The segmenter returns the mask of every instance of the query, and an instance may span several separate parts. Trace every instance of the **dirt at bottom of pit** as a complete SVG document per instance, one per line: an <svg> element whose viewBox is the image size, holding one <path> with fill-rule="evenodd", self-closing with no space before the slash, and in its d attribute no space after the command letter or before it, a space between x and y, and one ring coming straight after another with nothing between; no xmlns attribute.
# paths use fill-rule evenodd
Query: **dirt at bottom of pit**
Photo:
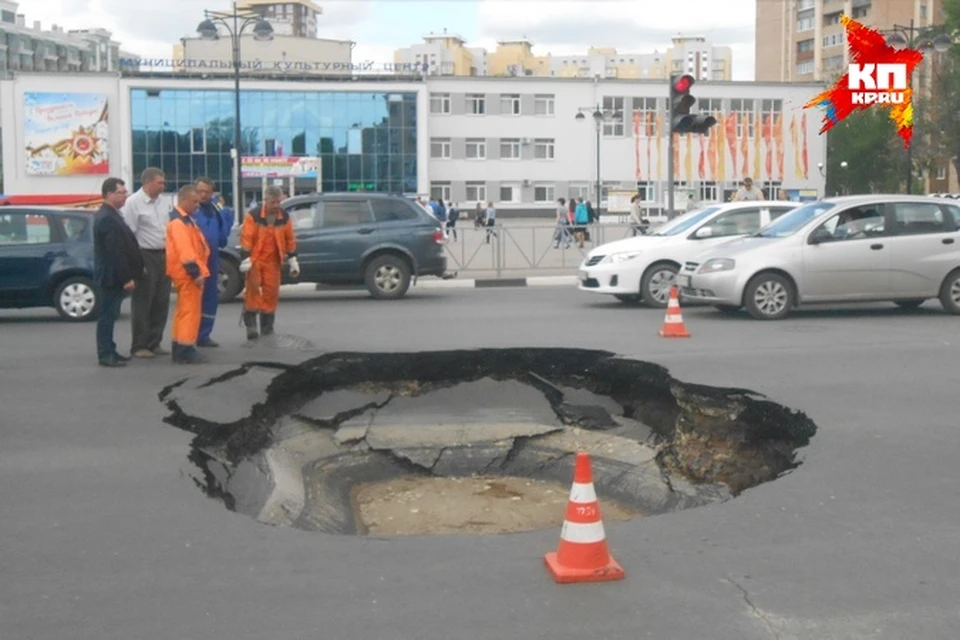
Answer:
<svg viewBox="0 0 960 640"><path fill-rule="evenodd" d="M355 511L367 534L377 536L460 534L486 535L530 531L552 526L560 527L564 520L570 488L556 483L525 478L505 476L487 477L478 476L459 478L427 477L408 477L377 483L361 484L354 488L353 497ZM639 513L612 502L600 499L600 510L604 521L623 521L639 517Z"/></svg>

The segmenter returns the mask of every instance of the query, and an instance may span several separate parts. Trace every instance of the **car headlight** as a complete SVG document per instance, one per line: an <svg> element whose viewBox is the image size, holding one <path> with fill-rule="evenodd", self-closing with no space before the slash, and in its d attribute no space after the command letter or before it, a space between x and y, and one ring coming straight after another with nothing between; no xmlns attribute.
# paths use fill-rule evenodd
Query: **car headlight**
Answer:
<svg viewBox="0 0 960 640"><path fill-rule="evenodd" d="M721 258L715 258L707 261L699 268L698 273L705 274L731 270L735 268L735 262L733 259Z"/></svg>
<svg viewBox="0 0 960 640"><path fill-rule="evenodd" d="M618 263L630 260L640 255L641 251L630 251L611 254L604 259L603 262L608 263Z"/></svg>

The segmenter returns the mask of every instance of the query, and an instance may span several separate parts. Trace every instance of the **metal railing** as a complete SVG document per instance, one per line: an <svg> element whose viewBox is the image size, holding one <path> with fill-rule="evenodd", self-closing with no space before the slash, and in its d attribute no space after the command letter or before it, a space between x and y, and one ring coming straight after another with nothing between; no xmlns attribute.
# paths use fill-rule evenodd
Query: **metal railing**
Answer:
<svg viewBox="0 0 960 640"><path fill-rule="evenodd" d="M592 249L606 243L641 234L631 224L593 224L585 226L590 238L581 249L573 235L573 227L558 227L554 225L530 225L498 224L493 228L476 227L471 223L461 223L455 228L456 234L449 230L445 246L448 263L448 271L469 274L488 273L496 278L547 273L553 275L563 272L573 274Z"/></svg>

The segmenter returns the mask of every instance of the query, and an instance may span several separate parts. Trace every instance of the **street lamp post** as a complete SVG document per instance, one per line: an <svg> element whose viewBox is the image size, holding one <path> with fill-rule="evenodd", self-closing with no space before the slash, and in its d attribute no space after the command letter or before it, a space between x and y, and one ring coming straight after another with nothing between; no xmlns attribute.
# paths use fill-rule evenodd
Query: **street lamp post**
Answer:
<svg viewBox="0 0 960 640"><path fill-rule="evenodd" d="M199 24L196 31L202 39L210 41L219 40L220 36L218 25L222 26L230 36L231 41L234 82L234 124L232 157L234 161L233 184L234 198L234 209L239 220L242 216L243 201L242 196L241 110L240 78L241 62L241 37L246 29L251 26L254 38L258 41L272 41L274 31L272 26L261 14L251 11L238 11L237 3L233 1L231 13L204 11L205 19Z"/></svg>
<svg viewBox="0 0 960 640"><path fill-rule="evenodd" d="M922 27L915 27L912 19L909 26L895 25L890 29L882 32L886 35L886 41L888 45L897 49L907 48L912 49L917 49L925 53L931 50L941 53L946 52L954 43L953 37L947 33L944 26ZM906 190L907 194L912 194L913 174L912 145L907 147L907 161Z"/></svg>
<svg viewBox="0 0 960 640"><path fill-rule="evenodd" d="M602 198L601 165L601 137L602 127L605 122L621 122L623 117L621 112L612 110L605 110L598 104L592 107L580 107L575 117L577 121L584 121L586 118L586 112L590 114L594 121L596 133L596 197L597 205L596 210L598 215L600 214Z"/></svg>

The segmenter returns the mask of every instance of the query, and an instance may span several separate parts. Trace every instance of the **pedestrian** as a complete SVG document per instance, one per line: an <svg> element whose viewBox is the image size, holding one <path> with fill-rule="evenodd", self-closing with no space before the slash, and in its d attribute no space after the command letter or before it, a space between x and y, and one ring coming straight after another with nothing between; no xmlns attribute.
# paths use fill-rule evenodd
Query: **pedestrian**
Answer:
<svg viewBox="0 0 960 640"><path fill-rule="evenodd" d="M165 247L167 226L170 220L170 206L161 198L165 185L165 175L159 168L147 167L140 175L141 188L127 198L121 212L126 223L137 239L144 264L143 274L136 281L131 300L132 343L131 352L133 357L144 358L170 354L161 345L169 311L171 288L170 281L166 275Z"/></svg>
<svg viewBox="0 0 960 640"><path fill-rule="evenodd" d="M258 338L257 323L258 313L260 318L260 334L266 336L274 334L274 324L281 280L281 268L285 261L289 265L291 277L297 278L300 272L298 263L293 225L288 216L280 207L282 193L277 187L268 187L264 193L263 204L259 209L248 212L243 222L241 233L241 273L246 273L246 285L243 310L243 318L248 341Z"/></svg>
<svg viewBox="0 0 960 640"><path fill-rule="evenodd" d="M446 225L448 236L452 235L456 243L458 240L456 224L460 216L459 210L455 206L453 202L448 203L447 221Z"/></svg>
<svg viewBox="0 0 960 640"><path fill-rule="evenodd" d="M204 285L202 301L202 313L197 347L214 348L220 346L211 336L218 307L220 293L219 288L220 258L219 250L226 247L233 222L232 212L221 209L213 199L215 184L211 178L201 177L194 181L200 203L192 217L203 234L210 251L207 265L209 273Z"/></svg>
<svg viewBox="0 0 960 640"><path fill-rule="evenodd" d="M732 199L735 201L760 201L764 199L763 194L760 189L754 189L753 182L751 177L744 177L742 184Z"/></svg>
<svg viewBox="0 0 960 640"><path fill-rule="evenodd" d="M638 192L631 197L630 206L629 223L631 227L633 236L642 235L646 233L645 225L643 221L641 208L642 204L641 196Z"/></svg>
<svg viewBox="0 0 960 640"><path fill-rule="evenodd" d="M446 239L446 233L447 213L442 199L431 197L429 204L431 213L439 223Z"/></svg>
<svg viewBox="0 0 960 640"><path fill-rule="evenodd" d="M566 200L562 197L557 200L556 217L556 228L553 240L553 247L559 250L560 241L564 242L565 248L569 248L571 243L571 238L568 229Z"/></svg>
<svg viewBox="0 0 960 640"><path fill-rule="evenodd" d="M130 358L119 354L113 339L115 324L119 316L123 299L135 289L136 280L143 274L143 260L136 238L119 213L129 194L123 180L111 177L103 181L101 191L103 202L94 219L94 281L100 292L100 308L96 330L97 352L99 364L106 367L121 367L126 365Z"/></svg>
<svg viewBox="0 0 960 640"><path fill-rule="evenodd" d="M481 202L477 202L474 213L474 227L479 230L485 226L485 210Z"/></svg>
<svg viewBox="0 0 960 640"><path fill-rule="evenodd" d="M494 208L492 201L488 201L485 213L486 239L486 243L490 243L490 236L498 237L498 236L495 230L496 222L496 211Z"/></svg>
<svg viewBox="0 0 960 640"><path fill-rule="evenodd" d="M584 247L586 227L589 222L589 215L587 206L582 198L580 198L575 208L575 221L574 234L580 248Z"/></svg>
<svg viewBox="0 0 960 640"><path fill-rule="evenodd" d="M199 201L199 195L195 185L186 185L178 191L176 204L170 215L171 219L166 232L166 273L170 278L177 295L172 328L172 360L179 364L191 364L201 362L196 350L202 314L202 300L205 283L209 276L208 262L211 251L194 217Z"/></svg>

